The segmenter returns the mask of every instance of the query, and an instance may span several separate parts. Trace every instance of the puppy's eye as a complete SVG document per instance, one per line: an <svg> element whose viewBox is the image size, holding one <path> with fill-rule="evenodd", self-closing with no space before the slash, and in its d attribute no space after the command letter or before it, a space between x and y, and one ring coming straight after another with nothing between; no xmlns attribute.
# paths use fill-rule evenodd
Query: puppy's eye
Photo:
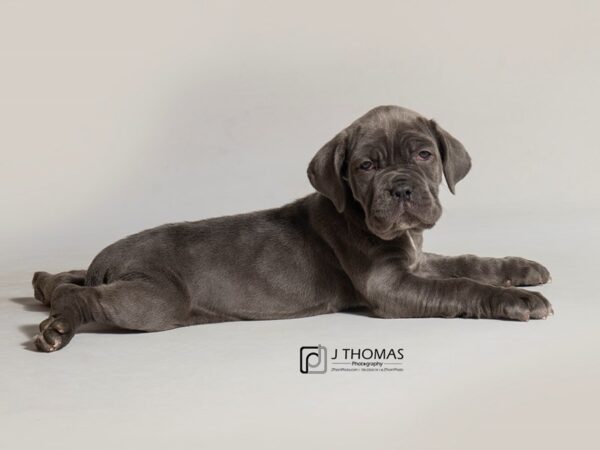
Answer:
<svg viewBox="0 0 600 450"><path fill-rule="evenodd" d="M433 156L431 152L425 150L421 150L417 155L417 159L422 161L426 161L430 159Z"/></svg>
<svg viewBox="0 0 600 450"><path fill-rule="evenodd" d="M367 171L373 169L374 167L374 166L373 162L369 161L365 161L359 165L360 169L363 170Z"/></svg>

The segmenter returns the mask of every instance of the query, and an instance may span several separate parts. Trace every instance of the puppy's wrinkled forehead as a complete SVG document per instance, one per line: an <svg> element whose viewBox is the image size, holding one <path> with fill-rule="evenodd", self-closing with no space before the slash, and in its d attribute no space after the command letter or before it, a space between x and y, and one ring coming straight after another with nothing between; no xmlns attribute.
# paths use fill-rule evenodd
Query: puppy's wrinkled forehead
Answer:
<svg viewBox="0 0 600 450"><path fill-rule="evenodd" d="M358 119L351 126L353 133L351 147L359 154L375 150L393 153L398 150L403 149L411 150L417 147L436 144L431 132L429 121L417 113L408 109L394 106L384 106L373 109Z"/></svg>

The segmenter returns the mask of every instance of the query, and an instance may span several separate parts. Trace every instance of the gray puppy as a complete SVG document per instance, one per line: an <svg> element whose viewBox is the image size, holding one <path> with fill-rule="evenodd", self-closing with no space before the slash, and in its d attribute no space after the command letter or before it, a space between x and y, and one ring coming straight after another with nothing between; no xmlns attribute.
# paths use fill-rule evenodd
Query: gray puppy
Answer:
<svg viewBox="0 0 600 450"><path fill-rule="evenodd" d="M542 319L553 313L550 303L539 293L513 287L547 283L551 275L541 264L516 257L482 258L471 255L448 257L422 252L422 231L432 227L442 214L437 192L444 176L450 191L471 170L470 158L462 144L434 122L410 110L394 106L383 106L373 109L338 134L318 151L307 168L310 181L318 192L279 208L200 221L169 224L135 234L112 244L99 253L87 269L54 274L36 272L33 279L35 297L50 307L50 316L40 324L40 334L34 339L38 349L49 352L63 348L82 324L94 322L135 330L158 331L196 324L226 321L294 318L359 308L378 318L433 317L459 317L519 320Z"/></svg>

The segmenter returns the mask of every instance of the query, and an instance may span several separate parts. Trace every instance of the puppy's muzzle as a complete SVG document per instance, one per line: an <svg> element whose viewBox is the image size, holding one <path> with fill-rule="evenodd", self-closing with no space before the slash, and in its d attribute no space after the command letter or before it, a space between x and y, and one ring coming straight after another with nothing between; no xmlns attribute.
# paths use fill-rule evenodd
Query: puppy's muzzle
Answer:
<svg viewBox="0 0 600 450"><path fill-rule="evenodd" d="M402 181L395 184L391 189L387 189L391 196L401 201L405 201L410 202L413 198L415 190L412 184L405 181Z"/></svg>
<svg viewBox="0 0 600 450"><path fill-rule="evenodd" d="M402 171L404 172L394 174L392 178L388 181L389 184L385 190L390 196L393 203L409 204L415 202L419 202L429 197L426 194L427 188L425 180L420 177L416 174Z"/></svg>

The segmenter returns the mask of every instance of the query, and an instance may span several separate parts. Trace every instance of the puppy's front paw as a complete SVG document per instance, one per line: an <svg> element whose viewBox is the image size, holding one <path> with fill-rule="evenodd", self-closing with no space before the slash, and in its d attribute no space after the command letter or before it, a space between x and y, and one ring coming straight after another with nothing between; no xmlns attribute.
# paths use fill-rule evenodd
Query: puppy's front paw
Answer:
<svg viewBox="0 0 600 450"><path fill-rule="evenodd" d="M537 262L518 257L507 257L503 259L503 270L504 276L503 285L508 286L533 286L548 283L551 279L549 271L542 265Z"/></svg>
<svg viewBox="0 0 600 450"><path fill-rule="evenodd" d="M60 349L69 343L74 334L73 328L69 322L64 318L59 316L55 317L51 316L39 324L40 334L35 337L35 344L38 350L46 352L52 352Z"/></svg>
<svg viewBox="0 0 600 450"><path fill-rule="evenodd" d="M490 318L523 321L527 321L531 319L545 319L549 316L554 314L553 308L548 300L540 293L517 288L495 288L497 289L490 299Z"/></svg>

